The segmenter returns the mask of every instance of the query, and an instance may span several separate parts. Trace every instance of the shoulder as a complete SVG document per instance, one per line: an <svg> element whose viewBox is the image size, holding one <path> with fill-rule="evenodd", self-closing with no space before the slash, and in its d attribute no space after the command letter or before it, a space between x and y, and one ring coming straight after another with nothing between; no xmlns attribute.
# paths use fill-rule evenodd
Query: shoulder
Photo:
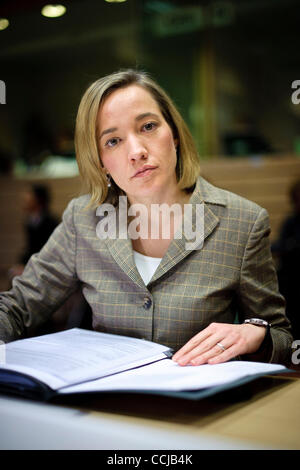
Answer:
<svg viewBox="0 0 300 470"><path fill-rule="evenodd" d="M85 212L90 213L96 210L93 209L88 207L90 200L90 195L86 194L81 196L71 199L68 203L65 209L64 213L69 212L71 212L75 214L78 214L82 212L85 213Z"/></svg>
<svg viewBox="0 0 300 470"><path fill-rule="evenodd" d="M204 202L213 205L218 205L224 207L224 213L231 214L236 214L237 217L256 219L258 215L262 214L267 215L267 211L257 203L237 194L225 189L215 186L200 176L197 182L197 188L199 188L199 192Z"/></svg>
<svg viewBox="0 0 300 470"><path fill-rule="evenodd" d="M94 209L87 209L87 207L90 201L90 196L89 194L85 194L78 197L74 198L70 201L69 205L71 205L73 210L77 212L81 212L80 211L85 209L88 211Z"/></svg>
<svg viewBox="0 0 300 470"><path fill-rule="evenodd" d="M89 222L96 220L96 209L93 207L89 207L90 197L89 193L81 196L74 198L69 202L63 214L63 220L72 220L73 224L79 223L83 221L87 221Z"/></svg>
<svg viewBox="0 0 300 470"><path fill-rule="evenodd" d="M217 218L219 223L219 231L226 240L230 239L230 243L234 243L242 248L246 246L249 242L254 245L262 238L267 237L270 233L270 225L269 216L267 210L256 203L226 189L219 188L204 180L200 181L200 187L202 187L203 199L208 206L209 210L212 211Z"/></svg>

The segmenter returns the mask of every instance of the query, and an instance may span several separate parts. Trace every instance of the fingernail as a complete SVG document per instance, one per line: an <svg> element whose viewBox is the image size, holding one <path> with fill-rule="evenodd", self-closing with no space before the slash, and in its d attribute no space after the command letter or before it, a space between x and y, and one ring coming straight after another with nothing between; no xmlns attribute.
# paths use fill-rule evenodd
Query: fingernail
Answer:
<svg viewBox="0 0 300 470"><path fill-rule="evenodd" d="M209 361L208 359L208 364L217 364L218 363L218 359L210 359Z"/></svg>
<svg viewBox="0 0 300 470"><path fill-rule="evenodd" d="M186 360L182 359L180 359L176 362L180 365L185 365L186 364Z"/></svg>

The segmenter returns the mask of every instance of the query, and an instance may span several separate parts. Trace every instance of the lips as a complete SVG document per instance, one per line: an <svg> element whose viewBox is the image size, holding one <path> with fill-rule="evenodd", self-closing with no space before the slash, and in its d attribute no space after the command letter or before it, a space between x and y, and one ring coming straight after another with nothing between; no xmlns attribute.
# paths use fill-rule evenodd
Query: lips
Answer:
<svg viewBox="0 0 300 470"><path fill-rule="evenodd" d="M133 176L133 177L137 177L145 175L156 168L158 168L155 166L145 165L136 172Z"/></svg>

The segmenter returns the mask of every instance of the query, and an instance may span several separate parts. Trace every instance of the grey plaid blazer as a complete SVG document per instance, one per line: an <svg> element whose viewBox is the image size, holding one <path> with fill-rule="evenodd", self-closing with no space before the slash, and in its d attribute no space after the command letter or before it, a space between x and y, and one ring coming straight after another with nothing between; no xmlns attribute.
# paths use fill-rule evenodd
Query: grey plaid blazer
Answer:
<svg viewBox="0 0 300 470"><path fill-rule="evenodd" d="M267 212L256 204L229 192L215 187L200 177L189 201L194 205L204 202L204 243L202 249L186 251L185 246L186 238L173 240L149 284L145 286L134 263L131 239L100 240L95 233L99 219L95 210L85 210L90 196L83 196L72 200L64 213L62 221L41 251L30 259L22 276L15 278L12 289L0 296L0 338L6 342L30 333L31 328L45 322L58 307L81 285L83 294L92 309L93 317L93 328L96 330L143 338L164 344L176 350L184 344L194 335L212 322L234 323L238 314L240 323L244 318L259 317L264 318L272 324L271 333L273 346L271 362L285 362L289 354L292 338L289 332L289 323L285 315L285 301L278 291L276 274L272 261L268 236L270 231Z"/></svg>

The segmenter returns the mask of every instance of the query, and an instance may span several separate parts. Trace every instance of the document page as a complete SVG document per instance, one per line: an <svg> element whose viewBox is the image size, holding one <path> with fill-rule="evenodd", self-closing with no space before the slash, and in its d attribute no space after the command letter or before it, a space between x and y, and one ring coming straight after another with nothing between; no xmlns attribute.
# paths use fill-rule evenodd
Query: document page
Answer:
<svg viewBox="0 0 300 470"><path fill-rule="evenodd" d="M283 365L240 361L232 361L216 365L184 366L180 366L170 359L165 360L153 363L147 366L125 372L121 374L112 376L60 390L59 393L75 393L105 391L139 391L189 391L202 389L226 384L242 378L248 376L259 374L271 374L286 369Z"/></svg>
<svg viewBox="0 0 300 470"><path fill-rule="evenodd" d="M91 331L76 328L66 331L32 338L15 341L6 345L6 361L1 368L17 371L33 376L49 385L53 389L80 382L101 377L160 359L165 358L164 352L168 351L168 347L148 341L134 338Z"/></svg>

